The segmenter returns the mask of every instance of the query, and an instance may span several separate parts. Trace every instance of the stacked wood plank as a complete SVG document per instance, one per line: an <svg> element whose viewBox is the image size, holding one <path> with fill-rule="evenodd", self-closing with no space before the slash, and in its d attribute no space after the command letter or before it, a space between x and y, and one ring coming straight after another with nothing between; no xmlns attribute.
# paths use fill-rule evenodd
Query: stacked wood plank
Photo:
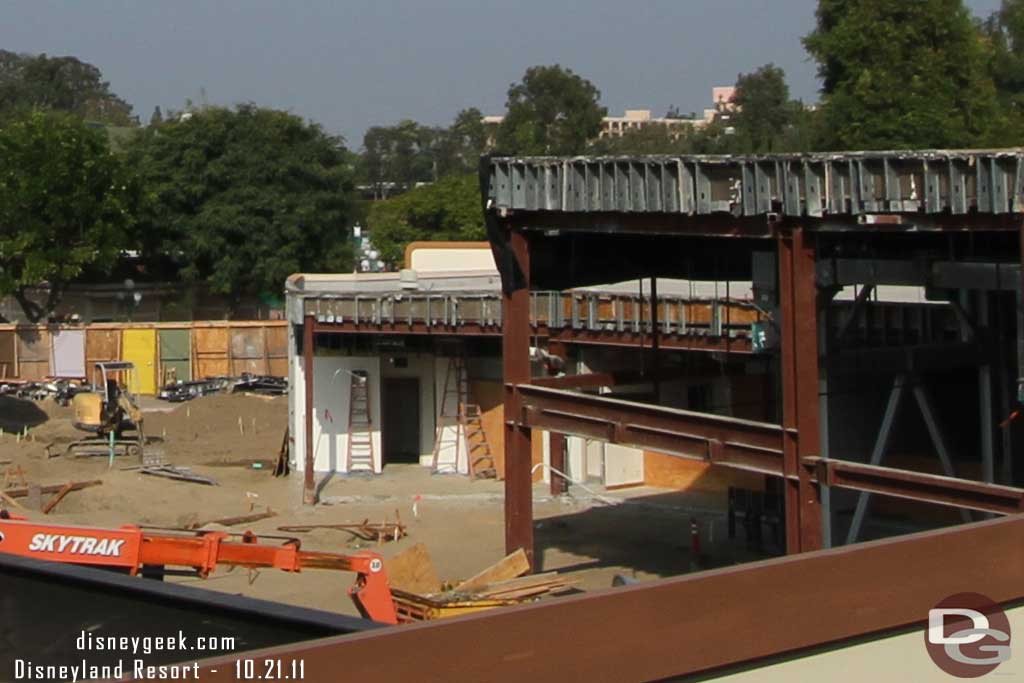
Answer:
<svg viewBox="0 0 1024 683"><path fill-rule="evenodd" d="M492 608L513 605L538 598L544 594L563 592L577 582L553 572L523 577L530 569L529 562L521 549L468 579L450 587L442 585L424 546L419 544L387 561L387 566L392 593L401 621L416 621L444 618Z"/></svg>

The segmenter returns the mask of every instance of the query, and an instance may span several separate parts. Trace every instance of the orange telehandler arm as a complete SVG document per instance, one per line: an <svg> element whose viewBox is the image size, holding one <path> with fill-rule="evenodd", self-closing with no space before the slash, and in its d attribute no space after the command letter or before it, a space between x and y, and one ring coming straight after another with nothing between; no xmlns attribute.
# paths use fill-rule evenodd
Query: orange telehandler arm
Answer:
<svg viewBox="0 0 1024 683"><path fill-rule="evenodd" d="M390 624L398 624L397 615L381 555L367 551L360 551L351 555L302 551L298 539L286 539L282 545L264 545L253 532L245 532L239 541L229 540L233 535L222 532L188 532L173 530L149 530L135 525L111 529L35 523L0 510L0 552L44 560L123 569L134 575L148 568L187 567L204 578L218 565L254 568L270 567L296 573L306 568L350 571L357 574L356 583L347 591L363 617Z"/></svg>

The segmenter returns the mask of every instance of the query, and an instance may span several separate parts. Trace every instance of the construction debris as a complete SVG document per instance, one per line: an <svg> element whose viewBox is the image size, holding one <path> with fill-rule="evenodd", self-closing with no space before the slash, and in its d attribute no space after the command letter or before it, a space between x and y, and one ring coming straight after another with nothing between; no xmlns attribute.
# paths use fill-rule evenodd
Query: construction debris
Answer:
<svg viewBox="0 0 1024 683"><path fill-rule="evenodd" d="M41 493L45 494L56 493L60 492L65 486L71 486L70 491L76 491L103 484L102 480L92 480L90 481L72 482L65 484L47 485L38 487ZM3 493L12 498L20 498L28 496L31 486L6 489Z"/></svg>
<svg viewBox="0 0 1024 683"><path fill-rule="evenodd" d="M70 482L63 484L41 486L37 485L27 485L16 488L8 488L0 492L0 498L14 507L20 508L41 509L44 514L49 514L53 509L68 493L75 491L102 484L102 480L91 480L93 481ZM43 505L41 498L43 494L56 494ZM27 505L23 505L16 500L18 498L28 498Z"/></svg>
<svg viewBox="0 0 1024 683"><path fill-rule="evenodd" d="M79 381L67 379L52 379L37 381L17 381L9 380L0 382L0 395L12 395L18 398L40 401L47 398L51 398L61 406L67 406L75 394L92 391L89 385Z"/></svg>
<svg viewBox="0 0 1024 683"><path fill-rule="evenodd" d="M255 522L277 516L277 512L270 509L264 512L240 516L221 518L203 521L204 522L194 522L184 525L184 528L192 530L199 529L209 525L216 525L228 527Z"/></svg>
<svg viewBox="0 0 1024 683"><path fill-rule="evenodd" d="M66 484L42 507L42 514L49 514L52 510L66 495L72 491L72 484Z"/></svg>
<svg viewBox="0 0 1024 683"><path fill-rule="evenodd" d="M281 447L278 454L278 458L273 473L275 477L286 476L290 473L290 465L289 461L290 447L289 428L286 426Z"/></svg>
<svg viewBox="0 0 1024 683"><path fill-rule="evenodd" d="M527 573L530 569L530 565L523 548L507 556L497 563L487 568L470 578L457 585L453 590L460 593L470 593L489 584L515 578Z"/></svg>
<svg viewBox="0 0 1024 683"><path fill-rule="evenodd" d="M306 533L316 529L330 529L348 532L354 536L365 541L375 541L379 544L390 541L396 541L408 535L405 525L401 523L400 518L396 509L396 522L385 521L371 524L368 519L364 519L362 523L356 524L325 524L280 526L277 530L292 533Z"/></svg>
<svg viewBox="0 0 1024 683"><path fill-rule="evenodd" d="M261 459L237 459L233 460L222 460L204 463L204 466L213 467L239 467L249 469L261 470L266 469L271 469L275 466L275 462L271 460Z"/></svg>
<svg viewBox="0 0 1024 683"><path fill-rule="evenodd" d="M393 596L400 621L405 622L440 619L498 607L519 604L545 594L562 592L571 588L578 581L564 577L554 572L530 576L520 576L531 569L526 556L521 549L452 588L445 590L446 586L439 580L431 559L422 543L391 558L386 564Z"/></svg>
<svg viewBox="0 0 1024 683"><path fill-rule="evenodd" d="M219 485L217 481L211 478L193 473L190 468L180 467L170 465L163 465L159 466L146 466L137 468L140 473L153 476L158 476L181 481L213 486ZM125 468L128 469L137 469L135 468Z"/></svg>
<svg viewBox="0 0 1024 683"><path fill-rule="evenodd" d="M244 373L239 376L224 376L208 377L201 380L173 382L164 386L158 394L158 398L171 402L183 402L207 395L221 393L250 393L273 396L286 394L288 390L287 379L281 377Z"/></svg>

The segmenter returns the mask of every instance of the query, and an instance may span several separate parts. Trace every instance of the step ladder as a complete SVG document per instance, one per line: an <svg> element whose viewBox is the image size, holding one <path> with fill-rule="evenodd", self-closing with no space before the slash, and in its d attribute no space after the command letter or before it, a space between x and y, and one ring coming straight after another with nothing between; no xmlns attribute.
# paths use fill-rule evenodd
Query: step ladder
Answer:
<svg viewBox="0 0 1024 683"><path fill-rule="evenodd" d="M363 471L375 472L374 461L373 428L369 403L369 376L367 371L357 370L351 372L347 447L346 452L346 471L350 473Z"/></svg>
<svg viewBox="0 0 1024 683"><path fill-rule="evenodd" d="M468 394L468 378L466 373L464 356L460 353L449 358L440 400L432 463L433 473L441 474L469 473L468 456L465 445L466 431L463 416L463 410Z"/></svg>
<svg viewBox="0 0 1024 683"><path fill-rule="evenodd" d="M464 431L469 463L469 472L471 479L497 479L496 463L492 454L482 422L482 411L480 406L476 404L463 404L462 421Z"/></svg>

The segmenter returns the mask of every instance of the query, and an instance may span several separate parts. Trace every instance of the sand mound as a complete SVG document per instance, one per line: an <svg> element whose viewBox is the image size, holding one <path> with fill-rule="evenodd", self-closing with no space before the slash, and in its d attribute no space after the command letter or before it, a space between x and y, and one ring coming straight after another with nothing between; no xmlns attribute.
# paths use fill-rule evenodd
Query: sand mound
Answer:
<svg viewBox="0 0 1024 683"><path fill-rule="evenodd" d="M275 459L286 429L288 404L286 396L264 397L243 394L206 396L183 404L172 411L144 413L144 429L147 436L164 438L163 450L172 462L213 462L226 459Z"/></svg>

